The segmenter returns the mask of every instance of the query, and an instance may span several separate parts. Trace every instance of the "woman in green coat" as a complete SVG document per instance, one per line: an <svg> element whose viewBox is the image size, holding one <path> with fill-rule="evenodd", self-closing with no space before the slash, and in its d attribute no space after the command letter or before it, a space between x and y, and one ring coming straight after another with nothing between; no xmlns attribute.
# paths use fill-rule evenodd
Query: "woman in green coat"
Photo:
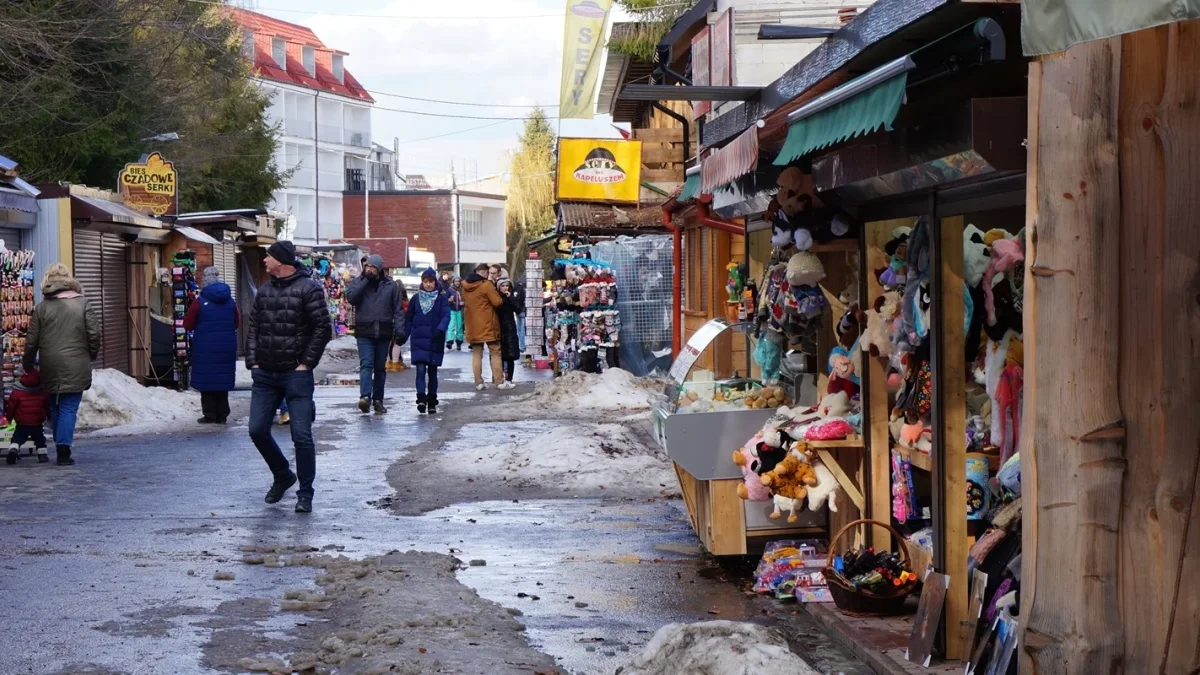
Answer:
<svg viewBox="0 0 1200 675"><path fill-rule="evenodd" d="M23 367L28 371L40 365L42 385L50 401L50 420L56 448L58 466L75 464L71 454L77 417L83 394L92 384L92 361L98 356L101 346L101 321L84 295L84 290L65 265L56 263L49 267L43 281L43 301L35 308L28 331Z"/></svg>

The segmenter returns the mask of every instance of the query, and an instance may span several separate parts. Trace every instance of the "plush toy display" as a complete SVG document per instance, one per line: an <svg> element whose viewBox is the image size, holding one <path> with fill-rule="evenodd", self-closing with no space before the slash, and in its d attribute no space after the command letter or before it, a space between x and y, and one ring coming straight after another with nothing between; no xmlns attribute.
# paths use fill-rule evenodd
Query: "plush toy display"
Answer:
<svg viewBox="0 0 1200 675"><path fill-rule="evenodd" d="M789 260L787 266L787 281L792 287L805 286L815 286L825 278L826 274L821 260L813 253L802 251L793 255Z"/></svg>
<svg viewBox="0 0 1200 675"><path fill-rule="evenodd" d="M769 488L773 497L775 509L769 517L773 519L779 519L785 510L789 512L788 523L798 522L797 511L802 510L808 487L816 485L818 480L811 466L803 459L803 455L798 450L790 450L784 460L772 470L763 474L760 478L762 485Z"/></svg>
<svg viewBox="0 0 1200 675"><path fill-rule="evenodd" d="M822 399L817 409L817 414L823 418L840 418L849 414L853 409L850 397L848 393L844 391L828 394Z"/></svg>
<svg viewBox="0 0 1200 675"><path fill-rule="evenodd" d="M826 394L846 393L851 398L858 395L860 387L859 378L855 371L855 364L847 349L840 346L832 349L828 360L829 370L829 377Z"/></svg>
<svg viewBox="0 0 1200 675"><path fill-rule="evenodd" d="M743 473L743 484L739 485L737 491L739 497L744 500L755 501L769 501L771 497L769 489L763 485L756 471L759 465L759 460L756 448L761 441L762 436L760 432L754 436L740 449L733 452L733 462L741 468Z"/></svg>
<svg viewBox="0 0 1200 675"><path fill-rule="evenodd" d="M832 472L821 460L817 459L812 464L817 480L817 485L808 488L807 492L809 510L814 511L820 510L827 503L830 511L837 513L837 496L840 486Z"/></svg>
<svg viewBox="0 0 1200 675"><path fill-rule="evenodd" d="M992 245L992 256L982 281L984 290L988 325L995 325L997 321L993 285L998 282L995 277L999 274L1005 274L1017 268L1024 260L1024 253L1021 243L1015 239L999 239Z"/></svg>
<svg viewBox="0 0 1200 675"><path fill-rule="evenodd" d="M964 233L964 280L969 288L977 287L981 283L990 261L984 233L973 224L966 227Z"/></svg>

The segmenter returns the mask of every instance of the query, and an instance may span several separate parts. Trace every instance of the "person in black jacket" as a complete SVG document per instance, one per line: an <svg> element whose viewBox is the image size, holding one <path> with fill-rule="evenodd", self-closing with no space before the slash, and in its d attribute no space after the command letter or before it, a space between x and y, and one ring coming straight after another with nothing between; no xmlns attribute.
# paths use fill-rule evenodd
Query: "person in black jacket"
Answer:
<svg viewBox="0 0 1200 675"><path fill-rule="evenodd" d="M253 382L249 434L274 475L274 481L265 498L267 504L275 504L300 479L295 510L299 513L311 513L315 472L315 445L312 433L314 417L314 373L332 336L332 319L323 287L299 268L294 245L289 241L278 241L268 249L265 264L271 280L260 287L249 315L246 363L252 374ZM295 448L296 474L291 471L288 461L270 433L275 412L286 399L291 416L290 431Z"/></svg>
<svg viewBox="0 0 1200 675"><path fill-rule="evenodd" d="M355 310L355 331L360 361L360 392L359 409L364 413L369 412L373 401L376 414L385 414L384 397L387 374L386 367L392 342L402 343L406 335L406 319L401 286L383 272L383 261L380 255L371 255L363 269L363 273L351 282L345 295Z"/></svg>
<svg viewBox="0 0 1200 675"><path fill-rule="evenodd" d="M520 307L517 305L518 299L513 290L513 285L510 279L501 279L498 286L498 290L504 302L495 309L499 321L501 336L501 357L505 382L497 387L503 390L515 388L514 380L515 363L520 357L519 342L516 319Z"/></svg>

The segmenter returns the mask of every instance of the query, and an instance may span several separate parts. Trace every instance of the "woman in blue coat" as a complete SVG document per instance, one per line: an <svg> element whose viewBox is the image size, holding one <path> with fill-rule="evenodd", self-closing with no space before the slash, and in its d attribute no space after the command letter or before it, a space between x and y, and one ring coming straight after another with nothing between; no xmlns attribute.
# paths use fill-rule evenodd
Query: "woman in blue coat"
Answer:
<svg viewBox="0 0 1200 675"><path fill-rule="evenodd" d="M428 268L422 275L421 287L415 297L410 299L406 314L409 330L410 360L416 367L417 391L417 406L419 414L436 414L438 402L437 395L438 381L437 370L442 365L445 348L446 332L450 323L451 309L447 295L438 288L437 272Z"/></svg>
<svg viewBox="0 0 1200 675"><path fill-rule="evenodd" d="M198 421L202 424L226 424L230 411L228 395L235 385L235 373L237 362L238 330L240 323L240 313L228 285L221 281L219 270L214 267L206 267L202 275L203 286L198 298L190 305L184 320L184 329L193 332L192 346L191 385L201 393L203 417Z"/></svg>

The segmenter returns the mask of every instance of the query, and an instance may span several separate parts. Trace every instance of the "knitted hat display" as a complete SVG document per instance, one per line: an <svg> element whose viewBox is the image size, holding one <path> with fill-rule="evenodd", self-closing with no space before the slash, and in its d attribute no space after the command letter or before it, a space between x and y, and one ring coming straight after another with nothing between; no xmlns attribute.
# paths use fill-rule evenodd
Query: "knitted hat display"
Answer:
<svg viewBox="0 0 1200 675"><path fill-rule="evenodd" d="M787 281L792 286L814 286L824 279L826 274L820 259L812 252L802 251L793 255L789 260L787 266Z"/></svg>

